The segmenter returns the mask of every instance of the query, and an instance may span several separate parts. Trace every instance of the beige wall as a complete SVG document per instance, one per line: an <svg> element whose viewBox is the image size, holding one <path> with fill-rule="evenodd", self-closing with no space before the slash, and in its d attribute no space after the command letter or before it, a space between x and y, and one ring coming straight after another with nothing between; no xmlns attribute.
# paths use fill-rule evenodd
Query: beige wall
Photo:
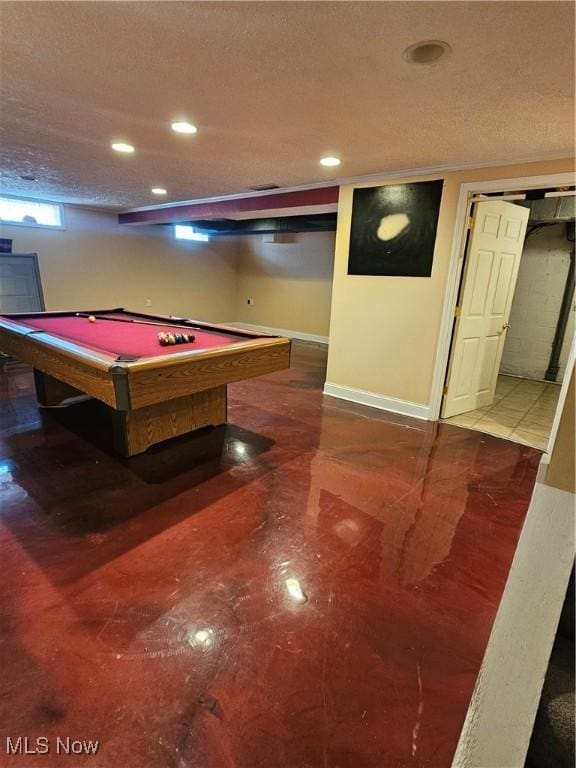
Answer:
<svg viewBox="0 0 576 768"><path fill-rule="evenodd" d="M173 241L171 227L130 227L118 225L116 214L65 206L66 230L52 230L0 225L1 236L13 238L14 252L38 252L46 309L65 309L118 306L153 312L181 314L209 321L224 322L232 319L236 300L236 242L225 237L209 243L186 243ZM146 297L152 298L152 307L146 308Z"/></svg>
<svg viewBox="0 0 576 768"><path fill-rule="evenodd" d="M380 395L426 405L430 402L431 387L453 238L460 184L468 182L566 172L573 170L573 161L562 160L416 177L409 178L376 180L358 186L372 186L444 177L445 181L439 218L432 276L427 278L347 276L347 267L353 186L341 187L338 212L327 381L340 386L360 389Z"/></svg>
<svg viewBox="0 0 576 768"><path fill-rule="evenodd" d="M231 318L239 322L303 332L327 337L329 332L335 236L333 232L303 233L291 236L291 243L266 243L261 236L238 238L238 279L236 312ZM247 305L247 298L254 299L254 305Z"/></svg>
<svg viewBox="0 0 576 768"><path fill-rule="evenodd" d="M576 394L575 389L575 372L573 368L557 434L545 480L547 484L575 494L576 490L575 474L576 470L575 447L576 416L575 409Z"/></svg>
<svg viewBox="0 0 576 768"><path fill-rule="evenodd" d="M171 227L120 227L115 213L65 206L66 230L58 230L0 225L0 236L13 238L14 252L38 252L46 309L59 309L119 306L152 312L181 314L215 322L243 322L324 336L328 336L334 250L334 233L309 233L294 235L291 243L264 243L262 236L213 238L209 243L174 242ZM255 299L253 307L246 304L246 298ZM153 306L145 306L149 296Z"/></svg>
<svg viewBox="0 0 576 768"><path fill-rule="evenodd" d="M1 226L1 235L14 238L15 252L38 251L47 309L121 305L145 311L146 296L152 299L150 311L178 313L218 322L236 321L326 335L330 321L330 342L327 382L426 405L429 400L448 270L460 183L469 181L517 177L571 171L571 161L553 161L446 174L431 278L400 278L350 276L346 275L353 186L341 188L330 313L330 271L332 264L332 233L297 235L295 244L264 244L261 237L213 239L210 243L175 243L170 228L120 227L113 214L66 206L66 231ZM380 183L396 183L410 179L387 179ZM255 299L254 308L244 304L248 297Z"/></svg>

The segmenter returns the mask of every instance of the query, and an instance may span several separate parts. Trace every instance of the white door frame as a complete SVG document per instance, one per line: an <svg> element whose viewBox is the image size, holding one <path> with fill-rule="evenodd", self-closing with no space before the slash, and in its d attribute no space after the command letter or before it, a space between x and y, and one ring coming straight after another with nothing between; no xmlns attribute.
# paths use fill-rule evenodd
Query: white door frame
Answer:
<svg viewBox="0 0 576 768"><path fill-rule="evenodd" d="M455 309L462 276L466 242L467 224L473 203L471 199L476 195L492 192L525 190L575 185L575 175L571 172L554 174L462 183L460 187L446 288L430 397L430 420L438 420L443 396L443 391L449 360ZM557 434L561 408L565 402L570 376L565 374L562 385L547 452L551 451ZM565 371L570 372L576 359L576 344L573 338Z"/></svg>

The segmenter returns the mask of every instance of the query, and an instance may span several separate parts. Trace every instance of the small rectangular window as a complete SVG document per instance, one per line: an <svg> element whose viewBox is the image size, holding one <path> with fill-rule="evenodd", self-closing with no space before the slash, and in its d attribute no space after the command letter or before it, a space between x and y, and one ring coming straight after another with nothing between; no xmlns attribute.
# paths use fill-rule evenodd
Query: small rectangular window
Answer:
<svg viewBox="0 0 576 768"><path fill-rule="evenodd" d="M63 218L62 205L55 203L51 203L1 196L0 201L0 222L35 227L63 228Z"/></svg>
<svg viewBox="0 0 576 768"><path fill-rule="evenodd" d="M174 225L174 237L178 240L184 240L204 242L209 242L209 235L196 231L192 225Z"/></svg>

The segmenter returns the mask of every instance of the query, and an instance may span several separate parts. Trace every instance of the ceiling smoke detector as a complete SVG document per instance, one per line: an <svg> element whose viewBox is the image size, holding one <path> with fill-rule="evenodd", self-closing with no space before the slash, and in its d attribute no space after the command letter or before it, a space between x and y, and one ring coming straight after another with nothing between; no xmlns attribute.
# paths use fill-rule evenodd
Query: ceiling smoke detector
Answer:
<svg viewBox="0 0 576 768"><path fill-rule="evenodd" d="M404 59L409 63L421 65L427 65L436 63L442 59L447 57L451 52L451 48L446 42L437 40L430 40L428 41L421 41L410 46L402 54Z"/></svg>

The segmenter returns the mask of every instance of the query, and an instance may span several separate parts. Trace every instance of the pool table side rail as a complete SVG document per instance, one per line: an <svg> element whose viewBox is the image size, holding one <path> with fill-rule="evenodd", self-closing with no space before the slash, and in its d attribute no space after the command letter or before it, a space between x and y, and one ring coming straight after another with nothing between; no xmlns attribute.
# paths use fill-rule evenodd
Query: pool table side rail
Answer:
<svg viewBox="0 0 576 768"><path fill-rule="evenodd" d="M148 358L140 361L120 364L114 367L115 372L120 366L126 370L131 408L136 408L198 392L234 382L283 370L290 367L291 342L288 338L279 337L271 339L257 339L224 347L189 353L185 355L172 355L167 358Z"/></svg>
<svg viewBox="0 0 576 768"><path fill-rule="evenodd" d="M179 366L186 361L193 362L214 357L224 357L242 352L247 352L253 349L268 348L290 345L290 339L283 337L258 337L232 343L223 346L197 349L182 347L181 351L174 351L167 355L162 355L143 357L134 360L116 361L114 367L125 367L132 373L156 368L160 366L169 367L174 365Z"/></svg>
<svg viewBox="0 0 576 768"><path fill-rule="evenodd" d="M90 350L56 336L35 330L0 316L0 351L10 355L16 359L68 384L82 392L92 396L115 408L117 407L117 396L114 378L110 374L110 369L114 364L116 358Z"/></svg>
<svg viewBox="0 0 576 768"><path fill-rule="evenodd" d="M68 341L59 336L41 331L17 322L13 318L33 317L33 313L7 316L0 316L0 350L31 366L92 396L119 410L128 410L172 399L243 379L275 372L289 367L291 342L288 338L258 335L223 347L200 350L190 350L145 358L132 362L118 362L116 357L91 350L83 345ZM44 316L49 313L40 313L35 316Z"/></svg>
<svg viewBox="0 0 576 768"><path fill-rule="evenodd" d="M205 330L243 337L254 338L278 338L273 335L262 332L239 328L232 326L201 321L183 316L142 313L122 308L113 310L99 311L91 311L87 314L102 314L106 313L110 314L123 313L137 317L147 319L151 318L159 321L165 324L176 324L184 323ZM86 314L85 310L82 314Z"/></svg>
<svg viewBox="0 0 576 768"><path fill-rule="evenodd" d="M116 308L112 309L108 308L107 309L75 310L53 310L13 313L8 313L5 315L0 315L1 319L13 319L24 320L28 318L35 319L45 317L64 317L89 314L93 315L102 314L113 314L127 312L122 308Z"/></svg>
<svg viewBox="0 0 576 768"><path fill-rule="evenodd" d="M181 365L184 360L196 361L200 359L214 356L220 357L257 347L290 346L290 338L260 334L225 346L206 349L196 349L184 348L178 352L172 352L168 355L144 356L132 361L119 361L117 356L93 349L81 343L67 340L58 335L12 321L16 315L7 316L0 316L0 340L2 340L2 330L11 331L21 337L31 337L44 345L53 347L63 354L75 359L88 362L96 367L111 373L135 372L160 366ZM213 330L222 332L225 327L213 325ZM39 313L38 316L44 316L51 313ZM33 317L32 314L19 316ZM55 313L53 315L70 313Z"/></svg>
<svg viewBox="0 0 576 768"><path fill-rule="evenodd" d="M203 330L211 331L248 338L278 338L272 335L262 332L236 328L232 326L211 323L181 316L143 313L122 308L93 310L65 310L19 313L11 313L7 316L0 316L2 318L25 320L46 317L63 317L81 315L89 315L124 314L144 319L151 319L156 320L165 325L185 323Z"/></svg>

